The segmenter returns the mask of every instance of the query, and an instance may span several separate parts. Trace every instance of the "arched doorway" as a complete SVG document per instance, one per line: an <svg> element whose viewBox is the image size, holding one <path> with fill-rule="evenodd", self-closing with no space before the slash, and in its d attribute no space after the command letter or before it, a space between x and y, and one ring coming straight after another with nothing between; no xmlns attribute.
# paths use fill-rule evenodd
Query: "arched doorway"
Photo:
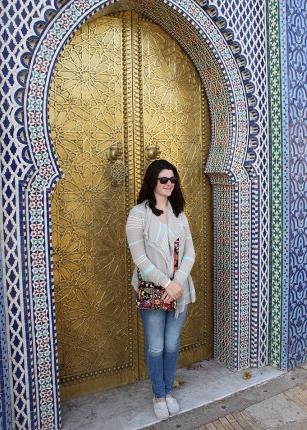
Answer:
<svg viewBox="0 0 307 430"><path fill-rule="evenodd" d="M15 137L19 143L25 170L10 198L17 206L7 205L13 211L17 208L20 223L9 221L9 232L5 239L5 262L14 257L16 265L8 278L5 272L7 309L13 309L8 313L11 330L7 335L10 357L18 357L18 362L9 360L12 389L12 410L26 425L47 429L60 428L60 408L58 392L58 380L57 330L54 295L51 218L50 214L51 194L61 174L49 132L48 108L50 80L61 52L77 29L97 11L108 14L132 8L157 22L176 40L194 62L208 95L212 125L212 136L209 157L204 171L209 174L213 191L214 259L214 357L231 369L242 369L250 364L251 346L263 344L263 337L251 337L257 328L254 317L259 311L251 302L250 283L253 270L258 270L257 264L251 265L251 236L259 233L258 224L251 224L251 216L257 214L260 193L252 191L246 165L253 166L253 150L257 145L255 121L257 113L254 108L256 100L244 57L231 32L225 28L225 21L206 5L202 9L195 1L177 0L71 0L59 3L55 11L46 5L44 19L36 18L27 37L27 52L20 54L21 69L18 73L18 84L13 92L15 101L23 104L14 111L19 127ZM12 237L19 237L20 243L12 250ZM16 182L15 175L5 177L5 183ZM10 282L18 283L9 291ZM258 242L254 241L257 251Z"/></svg>
<svg viewBox="0 0 307 430"><path fill-rule="evenodd" d="M197 262L192 272L197 291L197 305L192 305L182 342L180 365L212 356L212 225L211 186L203 172L210 145L210 120L207 99L198 73L190 60L177 43L162 28L134 12L129 11L110 16L96 15L84 24L66 47L56 67L50 93L49 110L52 139L64 177L57 186L52 204L54 273L60 372L63 398L135 381L145 375L142 333L133 301L131 283L131 260L126 244L124 227L128 211L135 203L144 169L151 159L166 158L178 165L187 201L187 210L197 251Z"/></svg>

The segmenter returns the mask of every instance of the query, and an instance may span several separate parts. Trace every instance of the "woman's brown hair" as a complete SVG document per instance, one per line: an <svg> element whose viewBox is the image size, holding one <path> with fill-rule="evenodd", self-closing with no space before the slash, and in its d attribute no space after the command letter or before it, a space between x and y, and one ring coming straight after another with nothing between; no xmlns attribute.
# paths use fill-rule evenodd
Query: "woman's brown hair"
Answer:
<svg viewBox="0 0 307 430"><path fill-rule="evenodd" d="M172 170L174 174L174 176L178 178L172 193L169 199L171 205L174 213L177 217L184 210L185 202L181 188L179 175L177 170L175 166L166 160L161 159L153 161L147 168L143 180L142 186L137 199L137 203L139 204L148 199L148 204L151 209L155 215L159 216L164 212L155 207L156 201L154 192L159 174L163 169Z"/></svg>

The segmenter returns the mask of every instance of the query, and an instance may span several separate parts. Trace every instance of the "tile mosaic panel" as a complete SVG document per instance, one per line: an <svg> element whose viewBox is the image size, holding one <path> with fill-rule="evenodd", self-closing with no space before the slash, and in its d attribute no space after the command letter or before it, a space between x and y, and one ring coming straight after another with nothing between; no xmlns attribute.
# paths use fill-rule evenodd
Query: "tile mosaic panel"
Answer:
<svg viewBox="0 0 307 430"><path fill-rule="evenodd" d="M282 209L283 199L282 176L283 178L282 141L281 106L281 96L280 89L281 85L280 68L280 40L279 17L279 0L273 0L268 2L268 26L269 74L269 79L270 95L269 99L270 115L270 198L271 204L270 208L271 230L271 235L270 276L270 306L271 310L270 323L270 362L276 366L280 367L281 331L282 297L283 261L282 255L283 253L282 237L283 231L283 216Z"/></svg>
<svg viewBox="0 0 307 430"><path fill-rule="evenodd" d="M289 224L290 220L289 203L289 187L290 183L289 172L289 122L288 75L287 34L286 36L287 24L285 12L286 8L285 2L280 2L279 16L280 24L280 57L281 93L282 105L281 109L282 131L282 151L281 155L283 166L282 165L283 175L282 181L283 195L282 209L283 227L283 235L282 239L283 253L282 260L283 258L282 291L281 315L280 326L280 365L282 369L287 369L288 361L288 330L289 290L289 255L290 251L289 246Z"/></svg>
<svg viewBox="0 0 307 430"><path fill-rule="evenodd" d="M2 254L2 250L0 248L0 429L7 430L11 428L10 393L10 387L8 369L8 356L6 334L6 323L4 303L3 288L2 263L3 264ZM0 231L0 243L3 243L3 239ZM1 208L0 204L0 213L2 213ZM1 186L0 189L1 192Z"/></svg>
<svg viewBox="0 0 307 430"><path fill-rule="evenodd" d="M215 264L214 269L215 288L214 289L214 317L215 321L214 328L214 355L221 362L230 368L235 368L237 361L237 347L235 357L231 352L235 337L234 328L230 325L225 324L226 316L233 314L233 297L232 286L234 274L230 262L231 247L224 246L214 247L214 261L220 261L219 269ZM231 187L228 183L224 185L219 185L213 188L213 205L214 217L217 221L214 224L214 243L225 244L225 237L230 237L232 231L230 222L232 202L231 201ZM224 327L223 331L219 333L218 327ZM217 209L223 207L223 211Z"/></svg>
<svg viewBox="0 0 307 430"><path fill-rule="evenodd" d="M284 146L284 231L284 283L283 300L287 300L288 314L283 314L283 326L288 329L283 331L283 342L287 347L287 367L290 369L299 365L307 360L307 235L306 224L307 202L307 151L306 147L307 135L306 110L307 90L306 86L307 78L307 48L306 44L307 34L306 24L307 20L306 2L302 0L292 0L286 1L282 0L281 5L281 24L283 32L282 49L285 55L282 65Z"/></svg>
<svg viewBox="0 0 307 430"><path fill-rule="evenodd" d="M252 199L251 226L252 232L251 255L251 345L251 366L262 366L268 364L268 332L269 310L269 214L269 146L268 123L268 113L267 48L266 21L267 17L266 2L262 0L247 2L243 0L230 0L226 2L221 0L211 0L209 3L217 7L219 15L226 19L227 27L233 31L235 38L239 43L247 62L247 66L251 73L252 81L255 86L255 96L257 100L258 123L260 127L257 150L253 148L256 153L256 161L254 165L254 173L251 186Z"/></svg>
<svg viewBox="0 0 307 430"><path fill-rule="evenodd" d="M280 2L273 0L268 2L269 18L270 99L271 181L271 227L272 231L271 244L271 362L283 369L290 369L307 360L306 333L306 287L307 283L306 266L306 235L303 228L306 210L306 180L303 172L306 172L306 152L305 145L307 130L304 120L306 116L302 109L303 102L306 98L306 92L302 83L306 81L306 62L301 59L306 58L306 47L303 43L306 32L304 23L306 19L306 9L303 2Z"/></svg>
<svg viewBox="0 0 307 430"><path fill-rule="evenodd" d="M29 50L26 44L27 40L32 33L32 27L35 20L44 20L44 14L54 6L54 1L37 2L32 0L14 1L3 0L1 4L1 29L0 37L5 43L0 52L1 74L1 85L0 89L3 111L0 121L1 125L1 147L2 201L3 217L1 221L1 228L3 232L3 254L5 261L3 268L4 293L8 335L7 344L9 360L7 361L11 378L11 389L10 396L13 404L8 406L12 411L12 419L15 429L35 428L36 415L35 396L34 392L38 387L38 381L33 385L34 368L33 368L30 324L31 320L25 280L25 260L22 252L24 232L21 221L22 216L21 185L20 181L25 173L28 155L25 140L24 131L21 126L22 117L16 113L20 107L20 94L13 95L19 86L16 76L21 68L21 56Z"/></svg>

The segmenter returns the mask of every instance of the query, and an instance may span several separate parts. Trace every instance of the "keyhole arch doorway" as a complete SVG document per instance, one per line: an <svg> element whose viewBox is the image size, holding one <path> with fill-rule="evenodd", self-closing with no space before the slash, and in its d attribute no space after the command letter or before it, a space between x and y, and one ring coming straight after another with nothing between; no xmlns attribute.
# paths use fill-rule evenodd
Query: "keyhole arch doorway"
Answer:
<svg viewBox="0 0 307 430"><path fill-rule="evenodd" d="M136 381L146 375L144 360L143 333L135 307L130 283L132 264L125 238L125 222L129 210L135 203L146 165L158 157L165 158L174 163L182 173L182 181L187 201L186 211L190 219L197 256L193 274L197 295L197 305L192 305L182 340L180 364L184 365L211 357L213 353L212 302L212 197L210 181L204 174L204 165L208 157L211 134L209 108L204 89L197 71L190 60L177 43L159 26L131 10L108 16L97 14L84 24L66 47L56 67L49 97L49 113L52 139L64 177L56 187L52 202L54 276L61 389L64 398Z"/></svg>
<svg viewBox="0 0 307 430"><path fill-rule="evenodd" d="M52 234L50 214L50 195L61 176L61 172L49 131L48 114L48 99L51 77L61 52L78 28L94 14L99 11L104 14L115 13L132 8L150 18L168 32L189 56L197 69L206 91L210 107L211 121L211 144L205 171L209 175L213 192L214 268L214 357L231 369L240 369L248 366L251 358L250 339L255 333L255 327L249 322L252 305L250 296L251 246L249 240L251 233L250 213L256 214L259 194L252 194L248 175L245 168L247 153L252 154L257 139L252 139L252 147L248 147L250 134L256 134L258 130L250 116L256 98L248 100L253 88L248 82L248 73L243 75L245 61L239 50L238 44L229 43L231 32L223 34L220 30L222 22L216 25L210 11L203 10L195 1L177 0L137 1L73 0L66 2L55 14L49 15L50 21L43 32L38 28L35 48L31 53L24 95L24 131L29 150L24 152L25 162L30 167L25 172L21 189L25 217L21 229L26 244L39 240L39 247L46 251L38 255L36 247L26 247L23 257L27 263L28 271L25 280L28 293L27 302L32 310L32 324L28 326L25 339L25 351L32 351L28 358L32 366L21 368L36 389L33 395L37 406L37 418L41 426L59 425L59 411L56 333L56 318L54 312L52 251L51 246ZM9 339L12 351L18 351L14 344L14 338ZM44 321L39 310L37 303L44 307ZM48 408L54 414L46 416L44 412ZM48 401L45 397L45 389L48 385ZM251 165L253 157L247 160Z"/></svg>

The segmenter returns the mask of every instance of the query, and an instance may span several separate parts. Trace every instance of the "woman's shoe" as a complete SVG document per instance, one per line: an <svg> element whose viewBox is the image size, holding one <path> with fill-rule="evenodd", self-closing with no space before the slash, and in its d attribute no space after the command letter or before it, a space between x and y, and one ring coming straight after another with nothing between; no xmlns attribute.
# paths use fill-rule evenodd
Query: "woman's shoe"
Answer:
<svg viewBox="0 0 307 430"><path fill-rule="evenodd" d="M169 418L169 412L168 407L166 403L165 398L158 398L154 397L153 400L153 404L154 410L156 417L160 420L165 420Z"/></svg>
<svg viewBox="0 0 307 430"><path fill-rule="evenodd" d="M172 395L168 394L166 397L166 404L170 415L174 415L178 413L180 410L180 409L179 405L177 401Z"/></svg>

